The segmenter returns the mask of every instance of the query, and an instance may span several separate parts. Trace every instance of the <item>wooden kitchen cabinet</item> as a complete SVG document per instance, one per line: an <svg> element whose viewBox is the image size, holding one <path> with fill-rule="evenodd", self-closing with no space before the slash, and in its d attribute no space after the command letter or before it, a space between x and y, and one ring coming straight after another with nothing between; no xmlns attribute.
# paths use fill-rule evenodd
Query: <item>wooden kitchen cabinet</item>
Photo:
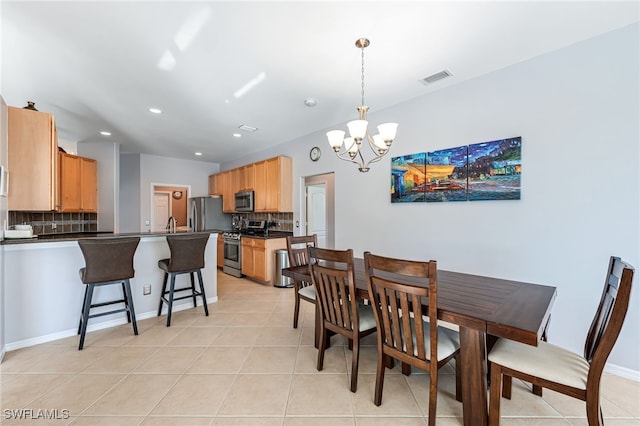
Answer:
<svg viewBox="0 0 640 426"><path fill-rule="evenodd" d="M220 174L209 175L208 185L209 191L208 190L209 195L223 196L222 190Z"/></svg>
<svg viewBox="0 0 640 426"><path fill-rule="evenodd" d="M256 182L256 212L293 212L292 183L292 160L290 157L278 156L256 164L255 180Z"/></svg>
<svg viewBox="0 0 640 426"><path fill-rule="evenodd" d="M275 262L274 251L286 248L286 241L284 238L270 239L254 238L243 236L241 240L242 250L242 273L246 276L262 282L272 284L275 270Z"/></svg>
<svg viewBox="0 0 640 426"><path fill-rule="evenodd" d="M254 191L254 212L293 212L292 158L281 156L247 165L209 176L209 194L214 195L221 195L223 199L223 211L227 213L235 213L235 193L242 191Z"/></svg>
<svg viewBox="0 0 640 426"><path fill-rule="evenodd" d="M59 155L59 198L60 204L57 210L61 212L97 212L97 163L95 160L60 152Z"/></svg>
<svg viewBox="0 0 640 426"><path fill-rule="evenodd" d="M93 159L82 157L80 157L80 177L81 175L80 188L81 193L80 202L81 202L80 207L83 212L98 212L98 192L97 169L97 161Z"/></svg>
<svg viewBox="0 0 640 426"><path fill-rule="evenodd" d="M59 206L58 197L58 155L57 135L54 117L50 114L42 112L13 107L8 107L8 163L9 177L8 209L14 211L48 211L57 210Z"/></svg>
<svg viewBox="0 0 640 426"><path fill-rule="evenodd" d="M254 163L243 166L244 182L243 189L249 191L254 190L255 180L255 166Z"/></svg>

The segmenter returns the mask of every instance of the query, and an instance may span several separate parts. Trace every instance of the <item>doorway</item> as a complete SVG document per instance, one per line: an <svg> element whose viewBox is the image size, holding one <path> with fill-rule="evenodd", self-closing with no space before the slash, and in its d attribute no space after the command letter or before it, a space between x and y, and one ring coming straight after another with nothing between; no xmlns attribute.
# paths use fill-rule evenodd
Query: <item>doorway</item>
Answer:
<svg viewBox="0 0 640 426"><path fill-rule="evenodd" d="M301 216L305 218L305 235L316 234L318 239L318 247L334 248L335 242L335 212L334 189L334 173L304 177L304 210Z"/></svg>
<svg viewBox="0 0 640 426"><path fill-rule="evenodd" d="M153 194L152 198L153 202L152 208L151 229L154 232L161 232L165 231L169 218L172 217L176 220L176 230L182 231L188 229L188 200L190 192L190 187L188 186L173 184L152 184Z"/></svg>

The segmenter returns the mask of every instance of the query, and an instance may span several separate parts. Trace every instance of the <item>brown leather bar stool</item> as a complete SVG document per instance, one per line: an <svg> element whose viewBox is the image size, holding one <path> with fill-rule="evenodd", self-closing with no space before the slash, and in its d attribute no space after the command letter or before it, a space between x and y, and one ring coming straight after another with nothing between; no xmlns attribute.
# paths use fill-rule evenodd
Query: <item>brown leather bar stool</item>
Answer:
<svg viewBox="0 0 640 426"><path fill-rule="evenodd" d="M209 238L209 234L168 236L167 240L170 250L170 258L158 261L158 266L165 271L160 301L158 311L158 316L160 316L164 302L168 306L167 318L167 327L171 326L171 320L173 301L192 298L194 307L197 307L196 297L201 295L206 316L209 316L201 269L205 267L204 257L205 249ZM190 276L191 287L175 288L175 279L177 275L186 274L187 272ZM190 293L179 297L175 297L174 292L189 291ZM194 274L197 274L199 285L199 291L196 290L195 283ZM167 291L167 284L170 277L169 288Z"/></svg>
<svg viewBox="0 0 640 426"><path fill-rule="evenodd" d="M126 312L128 322L133 324L134 335L138 334L132 295L129 280L134 277L133 258L140 239L139 237L98 239L92 240L85 239L77 240L85 260L85 266L79 270L80 280L86 285L81 317L79 322L78 333L80 335L79 350L83 348L88 320L95 317L122 312ZM93 293L96 286L121 284L124 298L116 300L92 304ZM118 303L124 303L124 308L90 315L90 309Z"/></svg>

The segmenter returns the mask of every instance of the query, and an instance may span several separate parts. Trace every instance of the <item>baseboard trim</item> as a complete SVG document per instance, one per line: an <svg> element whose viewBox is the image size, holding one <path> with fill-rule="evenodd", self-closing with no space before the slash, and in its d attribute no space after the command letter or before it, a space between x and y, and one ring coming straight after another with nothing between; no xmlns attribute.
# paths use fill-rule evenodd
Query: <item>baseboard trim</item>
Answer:
<svg viewBox="0 0 640 426"><path fill-rule="evenodd" d="M0 363L5 353L15 350L61 339L77 335L77 328L62 331L19 341L7 343L0 354ZM95 324L88 324L87 331L88 332L114 327L127 323L126 318L121 318L112 320L100 322ZM193 308L191 301L183 301L185 302L173 304L173 312L176 312ZM157 316L157 311L150 311L135 315L138 321L155 317ZM217 297L207 298L207 304L214 303L218 301ZM166 314L166 309L164 307L162 315ZM196 305L202 306L201 301Z"/></svg>
<svg viewBox="0 0 640 426"><path fill-rule="evenodd" d="M607 363L605 366L605 372L618 376L632 380L640 383L640 371L634 370L627 368Z"/></svg>

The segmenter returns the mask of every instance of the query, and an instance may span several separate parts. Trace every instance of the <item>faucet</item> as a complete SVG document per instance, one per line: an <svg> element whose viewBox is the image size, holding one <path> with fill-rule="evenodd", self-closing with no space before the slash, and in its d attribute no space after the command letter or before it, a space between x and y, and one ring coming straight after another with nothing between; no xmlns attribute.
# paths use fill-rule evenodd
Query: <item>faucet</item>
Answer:
<svg viewBox="0 0 640 426"><path fill-rule="evenodd" d="M172 216L170 216L167 223L166 227L166 231L170 233L174 233L176 232L177 224L177 220Z"/></svg>

